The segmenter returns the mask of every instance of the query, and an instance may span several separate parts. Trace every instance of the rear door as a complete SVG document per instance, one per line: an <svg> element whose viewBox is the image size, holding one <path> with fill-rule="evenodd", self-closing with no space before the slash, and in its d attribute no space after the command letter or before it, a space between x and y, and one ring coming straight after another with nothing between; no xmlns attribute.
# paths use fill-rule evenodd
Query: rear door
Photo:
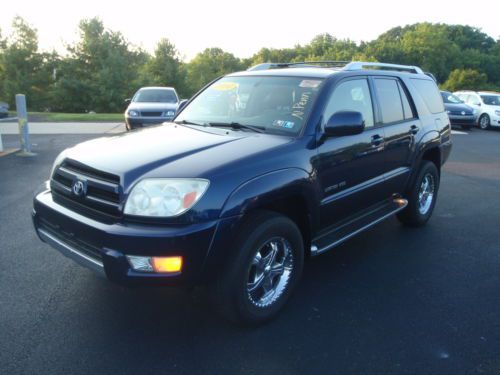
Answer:
<svg viewBox="0 0 500 375"><path fill-rule="evenodd" d="M341 81L333 89L323 114L324 124L337 111L357 111L362 113L365 121L365 129L361 134L339 137L326 138L319 147L316 163L318 178L322 191L320 214L321 227L326 228L370 206L383 200L384 142L384 133L382 128L375 125L372 95L367 77L356 77Z"/></svg>
<svg viewBox="0 0 500 375"><path fill-rule="evenodd" d="M416 115L413 103L411 101L406 88L401 80L395 77L373 77L374 90L380 110L380 121L385 133L385 161L384 172L386 181L384 185L385 193L387 197L394 193L402 193L409 176L414 146L416 137L421 128L420 122Z"/></svg>

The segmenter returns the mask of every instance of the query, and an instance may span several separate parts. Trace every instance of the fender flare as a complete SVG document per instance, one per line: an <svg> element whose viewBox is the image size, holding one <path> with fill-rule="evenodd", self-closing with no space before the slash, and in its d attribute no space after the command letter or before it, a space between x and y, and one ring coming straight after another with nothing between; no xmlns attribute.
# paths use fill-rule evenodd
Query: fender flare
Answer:
<svg viewBox="0 0 500 375"><path fill-rule="evenodd" d="M419 165L421 164L424 154L428 151L435 148L440 149L441 140L440 139L440 135L438 131L432 130L422 136L418 143L418 147L416 151L416 155L413 163L411 175L409 177L407 185L407 189L412 186L418 174L419 170ZM441 160L440 163L441 166Z"/></svg>
<svg viewBox="0 0 500 375"><path fill-rule="evenodd" d="M309 173L302 169L298 168L287 168L274 171L258 176L239 185L229 196L224 204L220 214L220 218L242 215L251 210L270 204L279 199L280 200L289 196L301 196L304 200L309 213L314 216L314 202L317 201L318 193Z"/></svg>

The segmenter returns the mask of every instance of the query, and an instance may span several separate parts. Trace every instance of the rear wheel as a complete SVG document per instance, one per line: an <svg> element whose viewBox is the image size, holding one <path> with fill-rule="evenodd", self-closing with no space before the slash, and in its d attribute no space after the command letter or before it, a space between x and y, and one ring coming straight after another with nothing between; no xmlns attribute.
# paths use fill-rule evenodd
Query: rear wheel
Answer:
<svg viewBox="0 0 500 375"><path fill-rule="evenodd" d="M302 272L304 256L304 248L300 231L294 222L285 216L265 211L253 214L247 218L239 233L236 243L234 257L223 274L213 287L212 294L218 309L223 315L233 321L248 324L256 324L264 322L274 317L283 307L298 283Z"/></svg>
<svg viewBox="0 0 500 375"><path fill-rule="evenodd" d="M424 161L421 166L420 170L414 184L405 195L408 200L408 206L396 216L404 224L410 226L422 226L428 221L431 216L436 202L439 185L439 174L436 165L432 162L428 161Z"/></svg>
<svg viewBox="0 0 500 375"><path fill-rule="evenodd" d="M490 128L490 118L488 114L482 114L479 119L479 127L484 130L486 130Z"/></svg>

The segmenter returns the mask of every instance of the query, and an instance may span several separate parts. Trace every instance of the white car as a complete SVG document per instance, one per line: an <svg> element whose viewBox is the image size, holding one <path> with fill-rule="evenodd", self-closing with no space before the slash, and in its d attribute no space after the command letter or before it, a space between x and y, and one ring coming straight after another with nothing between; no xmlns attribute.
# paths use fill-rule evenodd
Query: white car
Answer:
<svg viewBox="0 0 500 375"><path fill-rule="evenodd" d="M473 91L460 91L453 93L467 104L478 111L478 124L481 129L487 129L491 127L500 127L500 93L495 92L481 91L477 92Z"/></svg>

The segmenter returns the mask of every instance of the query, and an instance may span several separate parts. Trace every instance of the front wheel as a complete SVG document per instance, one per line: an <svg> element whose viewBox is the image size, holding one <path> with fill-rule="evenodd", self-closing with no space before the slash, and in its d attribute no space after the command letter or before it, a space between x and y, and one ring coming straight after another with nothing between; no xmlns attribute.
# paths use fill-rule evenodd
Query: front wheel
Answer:
<svg viewBox="0 0 500 375"><path fill-rule="evenodd" d="M295 223L285 216L265 211L249 215L241 228L235 245L233 257L212 290L212 295L219 311L228 318L233 321L246 324L255 324L262 323L274 317L283 307L295 288L302 273L304 257L304 248L301 233Z"/></svg>
<svg viewBox="0 0 500 375"><path fill-rule="evenodd" d="M479 127L484 130L486 130L490 128L490 118L488 114L483 114L479 119Z"/></svg>
<svg viewBox="0 0 500 375"><path fill-rule="evenodd" d="M430 219L436 202L439 185L439 174L436 166L433 162L425 161L422 164L415 182L412 187L410 187L405 196L408 200L408 205L404 210L397 214L398 219L404 224L410 226L422 226Z"/></svg>

